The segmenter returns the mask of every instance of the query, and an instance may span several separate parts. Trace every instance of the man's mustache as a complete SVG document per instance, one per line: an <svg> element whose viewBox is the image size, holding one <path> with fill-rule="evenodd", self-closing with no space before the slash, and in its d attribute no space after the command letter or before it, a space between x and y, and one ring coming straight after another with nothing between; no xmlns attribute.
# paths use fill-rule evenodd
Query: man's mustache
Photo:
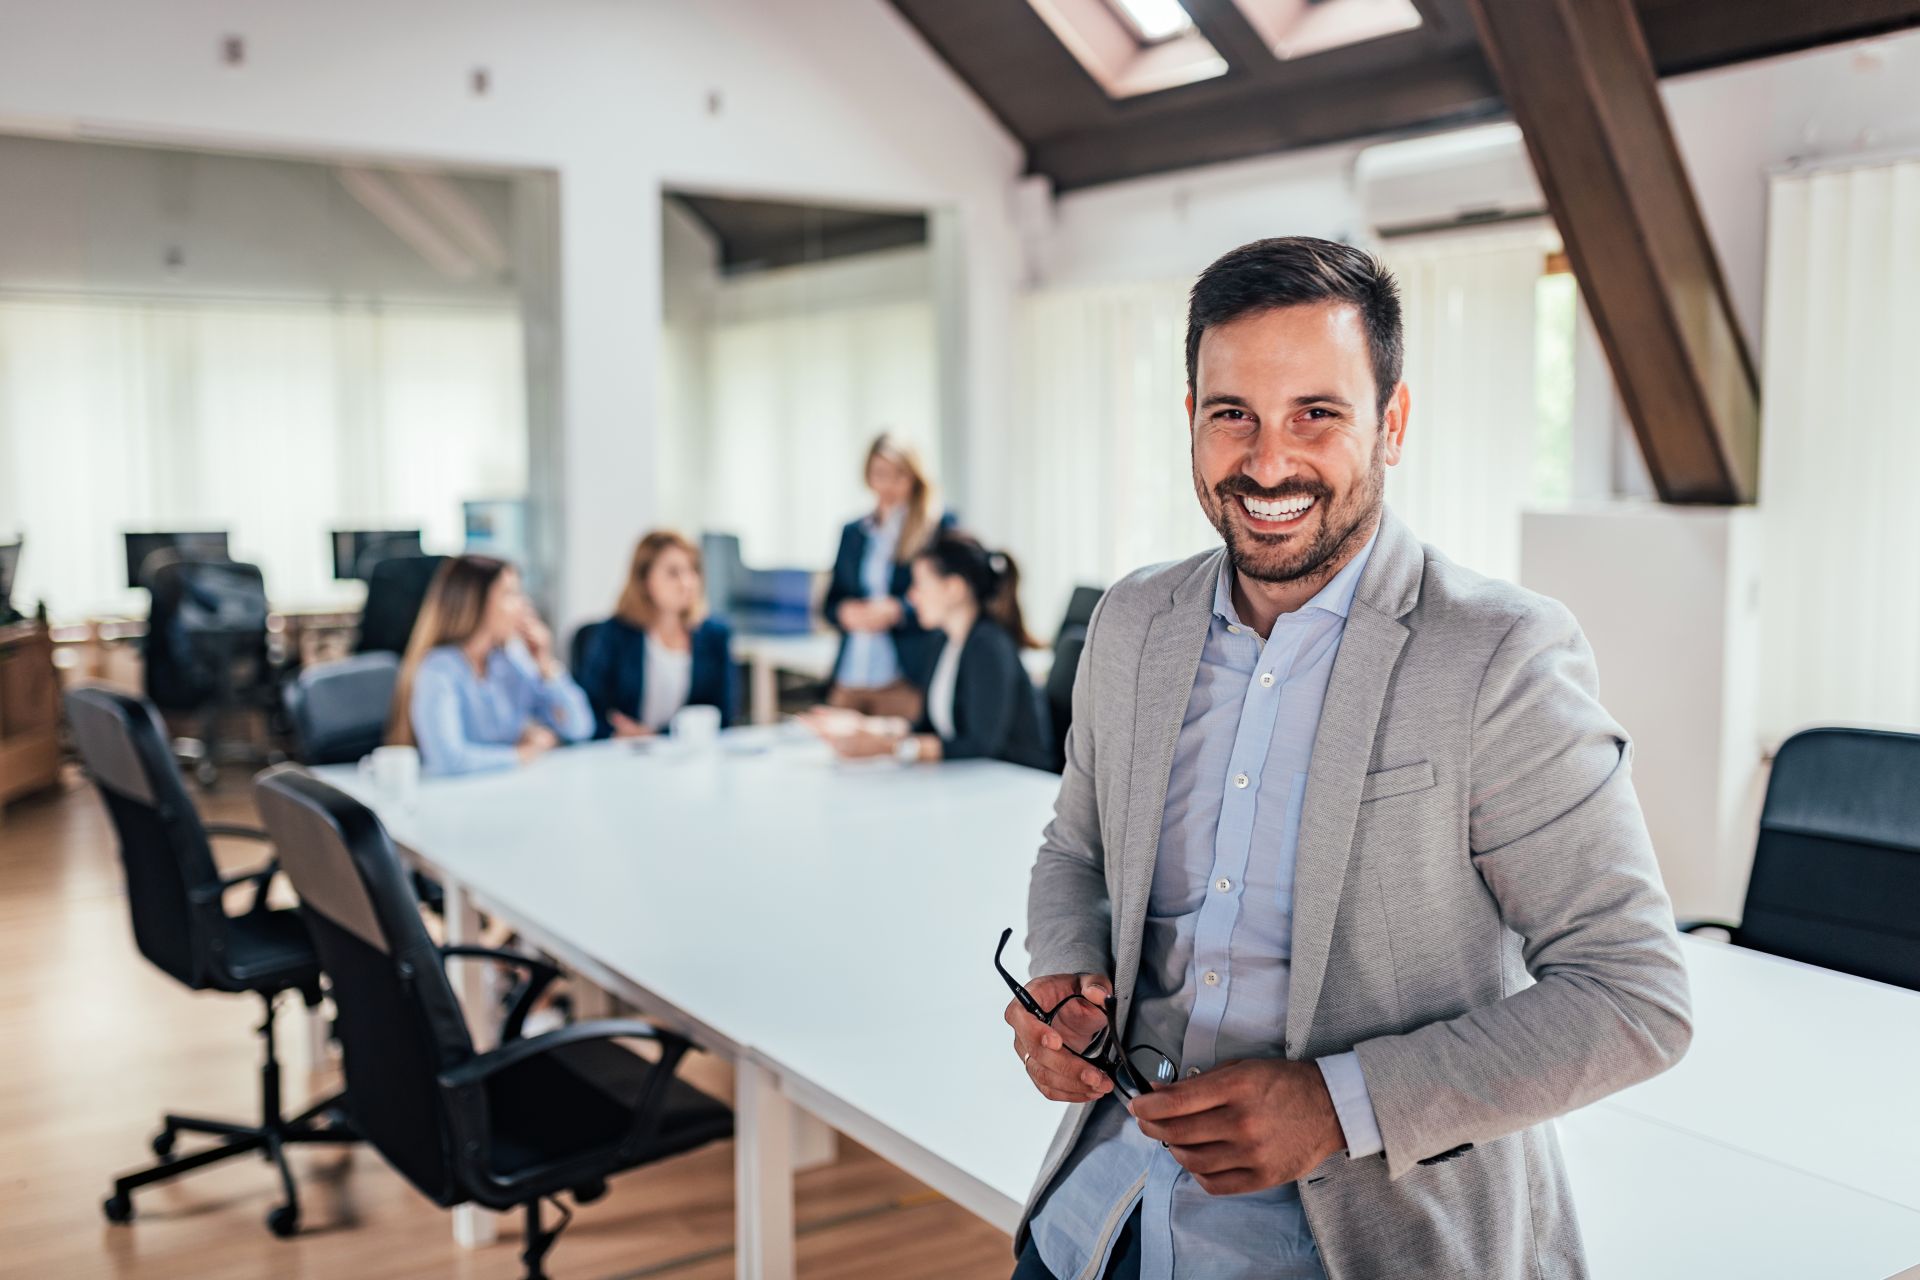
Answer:
<svg viewBox="0 0 1920 1280"><path fill-rule="evenodd" d="M1292 479L1271 487L1259 485L1248 477L1236 474L1225 478L1214 487L1215 494L1223 500L1235 497L1249 497L1264 501L1273 501L1302 496L1318 499L1331 499L1332 491L1323 484L1303 479Z"/></svg>

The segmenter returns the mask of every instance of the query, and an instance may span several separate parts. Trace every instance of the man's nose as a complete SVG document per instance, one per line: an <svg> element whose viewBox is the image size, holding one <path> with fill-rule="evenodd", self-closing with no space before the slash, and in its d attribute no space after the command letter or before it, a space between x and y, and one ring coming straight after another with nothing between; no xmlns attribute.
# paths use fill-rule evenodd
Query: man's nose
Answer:
<svg viewBox="0 0 1920 1280"><path fill-rule="evenodd" d="M1247 455L1243 461L1241 471L1250 479L1265 488L1275 487L1298 471L1294 439L1283 429L1263 425L1250 443Z"/></svg>

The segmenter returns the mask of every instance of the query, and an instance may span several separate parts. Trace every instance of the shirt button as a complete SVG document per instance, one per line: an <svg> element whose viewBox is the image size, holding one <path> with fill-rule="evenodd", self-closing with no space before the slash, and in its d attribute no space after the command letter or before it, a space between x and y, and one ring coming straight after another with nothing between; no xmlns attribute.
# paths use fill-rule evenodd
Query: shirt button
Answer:
<svg viewBox="0 0 1920 1280"><path fill-rule="evenodd" d="M1247 774L1242 773L1236 775L1233 780L1235 787L1243 789L1249 785L1250 780Z"/></svg>
<svg viewBox="0 0 1920 1280"><path fill-rule="evenodd" d="M1201 1073L1201 1069L1196 1066L1189 1068L1186 1073L1189 1078L1196 1077Z"/></svg>
<svg viewBox="0 0 1920 1280"><path fill-rule="evenodd" d="M1207 971L1204 975L1203 980L1206 985L1213 986L1218 985L1220 981L1220 977L1218 973L1214 971Z"/></svg>
<svg viewBox="0 0 1920 1280"><path fill-rule="evenodd" d="M1230 634L1237 635L1241 633L1241 629L1238 625L1230 624L1227 628Z"/></svg>
<svg viewBox="0 0 1920 1280"><path fill-rule="evenodd" d="M1220 891L1225 892L1231 890L1231 880L1225 877L1216 880L1216 888Z"/></svg>
<svg viewBox="0 0 1920 1280"><path fill-rule="evenodd" d="M1271 673L1263 673L1260 677L1260 684L1264 687L1272 687L1275 682L1275 676Z"/></svg>

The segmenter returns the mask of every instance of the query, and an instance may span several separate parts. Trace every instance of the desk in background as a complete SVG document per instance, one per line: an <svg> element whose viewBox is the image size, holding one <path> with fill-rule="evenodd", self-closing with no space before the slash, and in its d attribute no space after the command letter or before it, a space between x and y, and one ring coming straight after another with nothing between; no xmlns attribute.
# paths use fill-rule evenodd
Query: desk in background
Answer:
<svg viewBox="0 0 1920 1280"><path fill-rule="evenodd" d="M764 1280L793 1276L792 1151L795 1107L848 1134L985 1219L1009 1231L1063 1109L1037 1096L1011 1055L1001 1014L1006 996L989 963L999 929L1023 922L1029 868L1058 784L1051 776L991 761L904 768L885 761L836 766L823 748L774 729L727 734L727 752L684 756L608 742L558 751L514 773L427 782L411 809L381 813L409 857L445 884L453 929L466 930L483 909L596 983L732 1061L737 1073L738 1275ZM1698 1027L1692 1054L1668 1075L1569 1116L1559 1127L1598 1280L1768 1279L1881 1280L1920 1261L1920 1114L1910 1067L1920 1056L1920 995L1687 938ZM871 992L896 971L914 993L878 1016ZM321 777L365 795L355 770L324 769Z"/></svg>

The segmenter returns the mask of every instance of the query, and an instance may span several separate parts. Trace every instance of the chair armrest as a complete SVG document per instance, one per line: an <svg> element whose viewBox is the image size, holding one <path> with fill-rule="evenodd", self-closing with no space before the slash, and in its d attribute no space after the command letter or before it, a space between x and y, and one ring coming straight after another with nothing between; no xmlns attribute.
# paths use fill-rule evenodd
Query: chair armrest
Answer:
<svg viewBox="0 0 1920 1280"><path fill-rule="evenodd" d="M464 944L440 946L439 951L443 961L457 958L482 959L526 970L527 978L515 989L501 1032L502 1043L520 1041L526 1019L537 999L560 974L558 968L544 960L503 949Z"/></svg>
<svg viewBox="0 0 1920 1280"><path fill-rule="evenodd" d="M264 910L271 881L280 869L277 859L272 859L261 866L222 877L216 882L189 890L189 901L197 906L218 908L228 890L252 881L257 885L252 903L248 909L249 913Z"/></svg>
<svg viewBox="0 0 1920 1280"><path fill-rule="evenodd" d="M265 843L271 843L271 835L262 829L239 824L219 822L202 822L203 829L208 836L214 838L226 838L247 839Z"/></svg>
<svg viewBox="0 0 1920 1280"><path fill-rule="evenodd" d="M628 1038L650 1039L661 1043L664 1051L676 1059L689 1047L689 1042L675 1033L664 1031L646 1022L618 1019L607 1019L576 1023L533 1038L513 1041L441 1074L438 1079L441 1086L450 1089L465 1089L481 1083L494 1074L551 1050L582 1042Z"/></svg>
<svg viewBox="0 0 1920 1280"><path fill-rule="evenodd" d="M1681 933L1691 934L1708 929L1716 929L1726 932L1730 941L1738 943L1740 930L1737 923L1707 918L1699 919L1676 920L1676 930Z"/></svg>
<svg viewBox="0 0 1920 1280"><path fill-rule="evenodd" d="M451 1110L457 1118L455 1127L464 1128L484 1113L484 1099L474 1097L489 1077L507 1068L568 1044L635 1037L654 1040L661 1045L661 1057L650 1072L640 1097L635 1100L633 1122L615 1148L621 1161L634 1157L652 1141L660 1125L665 1094L680 1061L691 1045L686 1038L642 1022L627 1020L597 1020L572 1025L530 1040L517 1040L440 1075L439 1084L455 1096Z"/></svg>

